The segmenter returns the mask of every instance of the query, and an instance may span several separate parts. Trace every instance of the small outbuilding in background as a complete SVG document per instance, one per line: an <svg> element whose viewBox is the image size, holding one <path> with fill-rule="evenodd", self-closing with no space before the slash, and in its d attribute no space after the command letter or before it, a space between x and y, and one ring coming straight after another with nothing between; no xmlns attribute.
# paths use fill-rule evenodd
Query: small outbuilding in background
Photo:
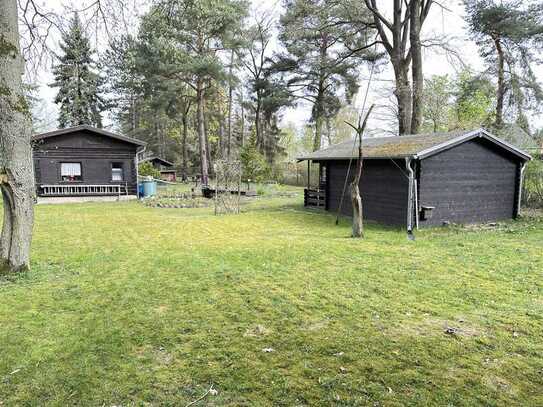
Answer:
<svg viewBox="0 0 543 407"><path fill-rule="evenodd" d="M529 154L481 129L476 130L363 139L364 168L360 186L363 205L364 218L389 225L406 226L409 231L416 226L432 226L453 223L465 224L503 220L517 217L519 213L523 171L526 161L531 159ZM352 216L352 210L347 185L351 182L356 164L358 144L351 140L299 157L299 161L308 160L308 169L313 162L319 165L318 188L307 187L304 194L305 206L321 206L330 211L336 212L340 208L342 214Z"/></svg>
<svg viewBox="0 0 543 407"><path fill-rule="evenodd" d="M140 163L147 162L151 163L152 166L157 169L160 173L160 178L165 181L172 182L176 182L176 171L174 167L174 164L164 159L157 156L151 155L140 159Z"/></svg>

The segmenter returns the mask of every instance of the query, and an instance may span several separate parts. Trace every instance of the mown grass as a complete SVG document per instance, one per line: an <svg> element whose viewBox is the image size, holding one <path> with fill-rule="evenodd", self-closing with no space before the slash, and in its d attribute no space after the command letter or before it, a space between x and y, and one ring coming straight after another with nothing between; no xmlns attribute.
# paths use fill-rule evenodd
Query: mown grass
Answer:
<svg viewBox="0 0 543 407"><path fill-rule="evenodd" d="M32 271L25 276L0 282L0 405L184 405L202 396L212 384L219 393L209 394L196 405L345 405L543 405L543 221L536 219L508 223L491 230L439 229L420 231L415 242L408 241L402 231L368 224L366 240L349 239L350 226L346 220L336 227L332 216L303 210L299 197L258 199L239 215L214 217L211 209L155 209L135 203L97 203L37 206Z"/></svg>

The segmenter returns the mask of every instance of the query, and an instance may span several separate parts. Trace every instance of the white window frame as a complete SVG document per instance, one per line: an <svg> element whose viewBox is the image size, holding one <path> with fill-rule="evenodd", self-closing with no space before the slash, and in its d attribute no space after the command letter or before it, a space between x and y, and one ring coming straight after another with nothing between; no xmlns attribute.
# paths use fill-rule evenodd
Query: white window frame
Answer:
<svg viewBox="0 0 543 407"><path fill-rule="evenodd" d="M60 179L64 182L80 182L83 180L82 169L82 162L60 162ZM75 179L71 180L69 179L64 179L64 177L79 177L79 179ZM65 168L70 165L73 168ZM78 166L78 172L76 169Z"/></svg>
<svg viewBox="0 0 543 407"><path fill-rule="evenodd" d="M124 163L120 162L112 162L111 165L111 181L114 182L124 182L125 179L124 174ZM120 174L120 179L115 179L115 174ZM114 171L116 170L121 170L119 171Z"/></svg>

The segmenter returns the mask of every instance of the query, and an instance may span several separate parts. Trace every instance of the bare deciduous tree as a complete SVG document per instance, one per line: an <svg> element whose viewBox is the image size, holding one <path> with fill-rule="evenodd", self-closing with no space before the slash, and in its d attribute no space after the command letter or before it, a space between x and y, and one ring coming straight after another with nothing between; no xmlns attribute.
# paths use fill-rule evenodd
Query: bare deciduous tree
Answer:
<svg viewBox="0 0 543 407"><path fill-rule="evenodd" d="M354 178L350 185L350 189L353 211L353 215L352 236L356 238L364 238L363 223L363 206L359 188L360 180L362 175L363 163L363 150L362 139L367 123L367 121L375 105L371 105L367 112L363 121L360 115L357 127L347 122L357 133L358 151L358 156L357 165Z"/></svg>
<svg viewBox="0 0 543 407"><path fill-rule="evenodd" d="M420 36L422 27L430 10L433 0L393 0L393 15L392 20L387 19L377 4L377 0L364 0L366 7L371 11L381 42L388 54L394 71L396 87L395 94L398 103L399 125L399 134L418 133L422 122L423 73L422 54L422 44ZM413 83L412 87L409 77L410 67Z"/></svg>

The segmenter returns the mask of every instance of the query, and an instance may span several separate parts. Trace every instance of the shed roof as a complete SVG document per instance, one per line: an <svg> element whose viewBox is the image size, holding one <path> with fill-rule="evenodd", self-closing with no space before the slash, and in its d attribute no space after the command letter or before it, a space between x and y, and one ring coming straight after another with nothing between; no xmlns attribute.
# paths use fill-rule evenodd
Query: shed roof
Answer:
<svg viewBox="0 0 543 407"><path fill-rule="evenodd" d="M384 159L395 158L418 158L422 159L472 139L479 137L484 138L524 160L532 159L529 154L498 138L483 129L478 129L470 131L456 131L444 133L434 133L386 137L369 137L362 140L364 158ZM313 160L317 161L328 160L357 159L358 153L358 141L351 139L299 157L298 160Z"/></svg>
<svg viewBox="0 0 543 407"><path fill-rule="evenodd" d="M174 165L173 163L162 158L157 156L148 156L141 159L140 162L153 162L159 164L163 166L169 167L173 167Z"/></svg>
<svg viewBox="0 0 543 407"><path fill-rule="evenodd" d="M73 133L80 131L88 131L93 133L102 135L108 137L126 142L132 144L145 147L146 143L140 140L119 134L115 133L102 129L97 128L89 125L81 125L78 126L60 129L53 131L37 134L32 136L32 140L35 141L48 138L66 134Z"/></svg>

